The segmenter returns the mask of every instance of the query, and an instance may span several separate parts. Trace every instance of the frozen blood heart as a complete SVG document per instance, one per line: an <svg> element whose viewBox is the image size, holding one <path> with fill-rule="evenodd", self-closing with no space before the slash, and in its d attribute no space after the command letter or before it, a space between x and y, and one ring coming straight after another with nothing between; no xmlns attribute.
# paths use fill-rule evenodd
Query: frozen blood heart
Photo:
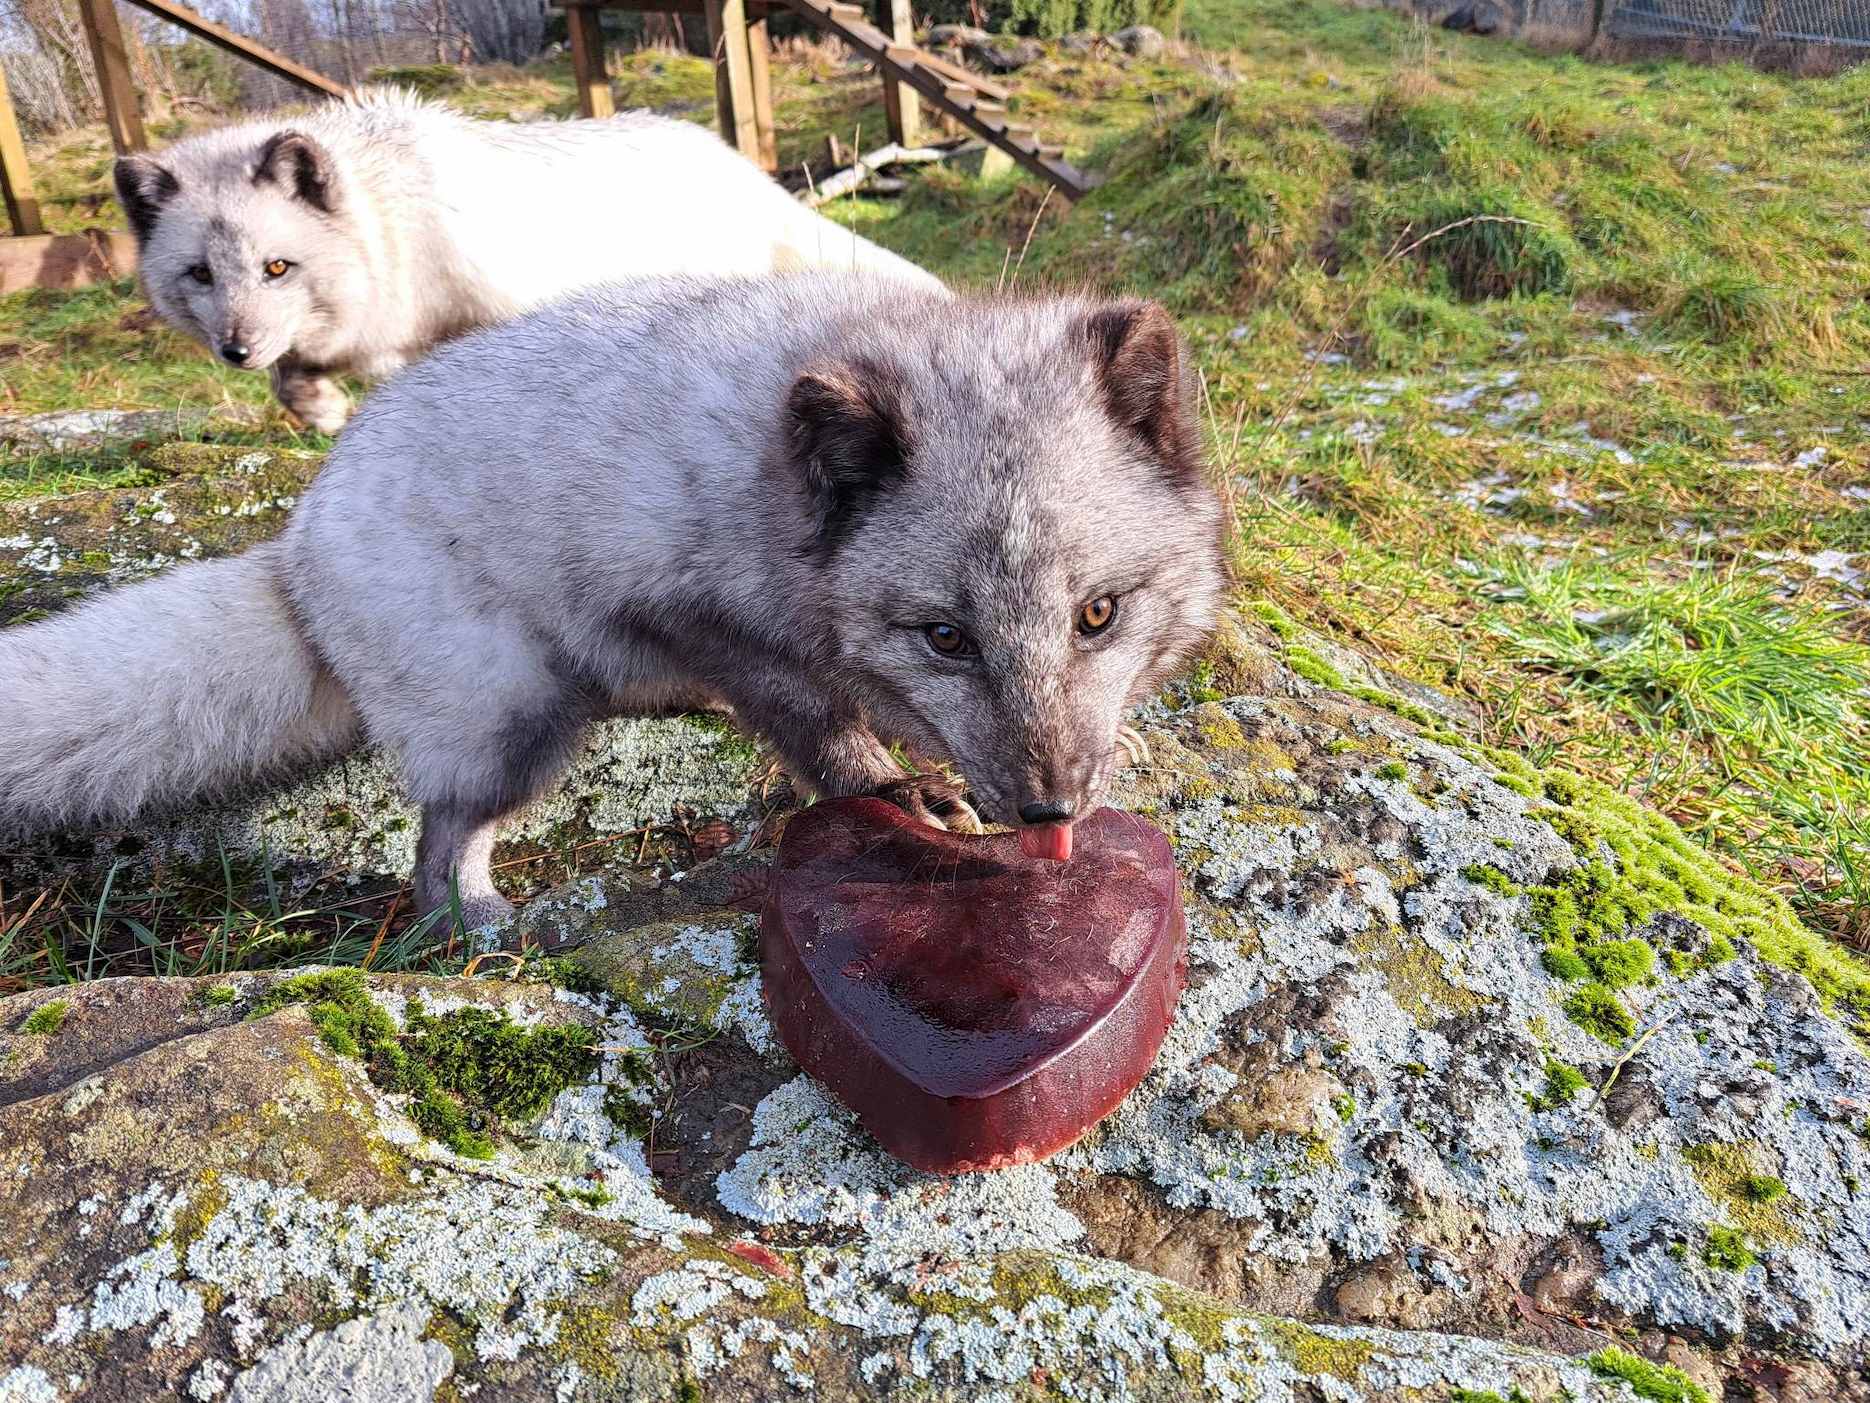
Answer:
<svg viewBox="0 0 1870 1403"><path fill-rule="evenodd" d="M798 1064L837 1093L885 1148L920 1169L943 1172L989 1169L1041 1159L1066 1147L1113 1109L1147 1072L1170 1023L1186 972L1184 918L1171 850L1162 834L1140 818L1106 808L1074 824L1069 859L1026 855L1015 834L959 835L932 828L880 799L851 799L818 803L787 823L762 913L762 952L768 1012Z"/></svg>

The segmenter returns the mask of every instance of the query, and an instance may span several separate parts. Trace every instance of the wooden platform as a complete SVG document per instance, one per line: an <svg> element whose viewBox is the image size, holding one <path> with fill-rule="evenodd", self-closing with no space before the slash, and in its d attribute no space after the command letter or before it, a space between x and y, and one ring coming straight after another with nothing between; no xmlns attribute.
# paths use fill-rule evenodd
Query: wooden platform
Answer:
<svg viewBox="0 0 1870 1403"><path fill-rule="evenodd" d="M1031 128L1010 122L1004 105L1011 92L1002 84L914 47L909 0L878 0L890 13L889 33L872 23L865 6L845 0L553 0L566 12L581 112L592 118L613 112L598 15L603 8L652 13L700 14L705 18L716 67L717 106L722 137L769 171L776 168L768 59L767 20L774 13L793 13L875 63L883 79L891 140L909 148L920 142L919 113L923 104L950 117L1073 200L1087 192L1091 182L1063 158L1063 148L1044 143Z"/></svg>

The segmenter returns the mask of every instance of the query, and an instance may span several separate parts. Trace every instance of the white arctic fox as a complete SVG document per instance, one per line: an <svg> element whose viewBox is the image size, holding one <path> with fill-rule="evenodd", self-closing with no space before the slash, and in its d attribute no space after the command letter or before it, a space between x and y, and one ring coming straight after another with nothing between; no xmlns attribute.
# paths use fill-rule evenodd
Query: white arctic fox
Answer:
<svg viewBox="0 0 1870 1403"><path fill-rule="evenodd" d="M270 370L279 402L316 428L336 432L349 410L332 374L387 375L440 341L509 318L571 290L624 277L676 273L761 275L813 267L865 269L939 288L932 275L804 207L747 160L700 126L636 111L605 120L518 124L477 121L400 91L377 90L292 117L242 123L189 137L155 155L122 157L114 169L117 192L138 240L141 282L158 313L236 367Z"/></svg>

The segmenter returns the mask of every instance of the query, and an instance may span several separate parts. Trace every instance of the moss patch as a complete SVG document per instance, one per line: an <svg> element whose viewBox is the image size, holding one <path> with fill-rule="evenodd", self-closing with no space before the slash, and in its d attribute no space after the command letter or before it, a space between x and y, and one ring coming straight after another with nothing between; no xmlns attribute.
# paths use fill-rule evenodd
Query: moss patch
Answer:
<svg viewBox="0 0 1870 1403"><path fill-rule="evenodd" d="M1375 1352L1375 1346L1368 1341L1339 1339L1290 1321L1268 1321L1263 1325L1281 1355L1297 1369L1307 1375L1328 1375L1346 1383L1356 1382L1360 1378L1363 1368Z"/></svg>
<svg viewBox="0 0 1870 1403"><path fill-rule="evenodd" d="M1789 1213L1792 1201L1782 1180L1762 1171L1760 1162L1766 1152L1755 1141L1711 1142L1685 1147L1682 1155L1691 1167L1699 1185L1753 1244L1792 1244L1804 1236Z"/></svg>
<svg viewBox="0 0 1870 1403"><path fill-rule="evenodd" d="M1586 1362L1594 1374L1602 1378L1619 1380L1628 1384L1637 1397L1656 1403L1710 1403L1707 1393L1679 1370L1671 1366L1659 1366L1613 1346L1591 1355Z"/></svg>
<svg viewBox="0 0 1870 1403"><path fill-rule="evenodd" d="M1569 1103L1577 1093L1590 1083L1575 1066L1556 1060L1548 1060L1545 1064L1545 1083L1543 1091L1538 1096L1528 1095L1528 1103L1534 1110L1552 1110Z"/></svg>
<svg viewBox="0 0 1870 1403"><path fill-rule="evenodd" d="M1737 1230L1719 1225L1711 1225L1707 1231L1707 1241L1702 1254L1703 1261L1712 1268L1729 1271L1743 1271L1757 1262L1757 1257L1748 1247L1744 1234Z"/></svg>
<svg viewBox="0 0 1870 1403"><path fill-rule="evenodd" d="M278 983L248 1016L258 1019L289 1005L304 1004L327 1045L340 1054L363 1061L374 1084L409 1096L409 1114L420 1129L466 1157L491 1158L498 1126L535 1117L565 1088L586 1081L599 1064L593 1031L579 1024L524 1030L504 1014L471 1006L432 1016L411 1002L401 1033L368 991L361 971L340 969L299 976Z"/></svg>
<svg viewBox="0 0 1870 1403"><path fill-rule="evenodd" d="M69 1015L70 1003L64 999L53 999L35 1008L22 1023L20 1031L27 1034L49 1036L58 1032Z"/></svg>
<svg viewBox="0 0 1870 1403"><path fill-rule="evenodd" d="M1628 1014L1617 1006L1613 991L1667 972L1682 977L1732 957L1738 941L1746 941L1764 960L1807 976L1828 1008L1845 1018L1861 1038L1870 1036L1870 966L1800 924L1785 900L1730 870L1685 837L1669 819L1594 780L1559 770L1540 772L1507 751L1489 750L1485 755L1524 786L1534 785L1549 806L1536 811L1575 849L1581 864L1527 888L1533 933L1544 943L1543 964L1553 977L1586 985L1564 1001L1568 1014L1606 1041L1618 1042L1633 1030ZM1669 913L1692 923L1686 936L1669 942L1652 933L1654 918Z"/></svg>
<svg viewBox="0 0 1870 1403"><path fill-rule="evenodd" d="M1399 1005L1423 1028L1433 1027L1444 1018L1473 1012L1487 1003L1485 996L1451 982L1441 953L1396 927L1378 927L1358 934L1351 940L1351 949L1358 957L1360 965L1381 975Z"/></svg>

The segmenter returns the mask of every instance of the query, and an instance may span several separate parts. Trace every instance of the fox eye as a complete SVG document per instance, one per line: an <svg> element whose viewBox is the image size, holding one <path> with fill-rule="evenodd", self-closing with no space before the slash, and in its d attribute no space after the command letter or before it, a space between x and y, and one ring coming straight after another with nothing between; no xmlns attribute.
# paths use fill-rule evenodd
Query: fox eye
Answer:
<svg viewBox="0 0 1870 1403"><path fill-rule="evenodd" d="M1080 611L1077 622L1077 629L1080 634L1094 636L1106 630L1117 616L1117 601L1114 596L1100 596L1084 605Z"/></svg>
<svg viewBox="0 0 1870 1403"><path fill-rule="evenodd" d="M939 654L949 657L965 656L973 651L970 640L959 628L949 623L939 622L927 625L924 629L924 634L930 646Z"/></svg>
<svg viewBox="0 0 1870 1403"><path fill-rule="evenodd" d="M210 285L213 280L212 270L205 264L197 264L187 268L187 275L195 282L202 285Z"/></svg>
<svg viewBox="0 0 1870 1403"><path fill-rule="evenodd" d="M264 264L264 272L269 279L276 279L283 276L293 265L289 261L281 259L274 259Z"/></svg>

